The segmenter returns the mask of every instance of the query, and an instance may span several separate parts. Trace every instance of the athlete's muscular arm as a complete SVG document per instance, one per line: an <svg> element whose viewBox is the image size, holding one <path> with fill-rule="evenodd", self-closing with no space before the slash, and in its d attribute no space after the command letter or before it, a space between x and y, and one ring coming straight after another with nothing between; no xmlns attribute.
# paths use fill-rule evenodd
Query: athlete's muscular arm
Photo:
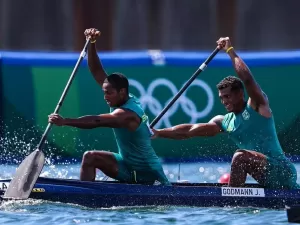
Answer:
<svg viewBox="0 0 300 225"><path fill-rule="evenodd" d="M189 124L182 124L168 128L156 130L154 129L153 128L154 136L162 138L175 139L179 140L193 138L191 137L204 136L209 137L217 135L217 134L222 132L221 125L223 118L223 116L216 116L207 123Z"/></svg>
<svg viewBox="0 0 300 225"><path fill-rule="evenodd" d="M89 44L88 51L88 63L89 69L91 72L94 78L101 87L107 75L97 54L96 45L96 43L94 42L99 35L100 37L100 32L96 29L93 28L85 30L85 36L91 38L91 43Z"/></svg>
<svg viewBox="0 0 300 225"><path fill-rule="evenodd" d="M268 100L267 98L251 73L250 69L248 67L245 63L237 54L232 46L230 41L228 37L224 38L220 38L217 42L218 45L226 51L228 50L228 54L230 57L234 68L238 76L242 81L245 85L245 87L249 96L251 100L252 105L256 108L262 106L268 106Z"/></svg>
<svg viewBox="0 0 300 225"><path fill-rule="evenodd" d="M126 128L130 130L134 130L138 128L140 121L139 117L133 112L121 109L116 109L115 111L109 114L94 115L90 115L84 116L77 118L63 118L57 114L51 114L49 117L49 122L55 124L59 126L69 126L78 128L83 129L91 129L100 127L119 128Z"/></svg>

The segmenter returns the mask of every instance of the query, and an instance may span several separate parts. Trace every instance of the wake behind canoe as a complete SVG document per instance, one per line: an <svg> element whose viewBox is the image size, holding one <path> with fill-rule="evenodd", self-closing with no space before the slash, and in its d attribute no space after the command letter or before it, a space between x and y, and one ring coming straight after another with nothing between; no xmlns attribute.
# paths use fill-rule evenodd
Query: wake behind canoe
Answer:
<svg viewBox="0 0 300 225"><path fill-rule="evenodd" d="M241 188L231 188L221 184L213 183L172 183L172 186L152 185L124 184L113 181L105 181L89 182L67 179L62 179L44 178L40 177L35 185L30 197L34 199L41 199L51 201L76 204L88 207L94 208L120 206L138 206L161 205L166 205L210 207L219 207L230 206L272 208L285 208L286 205L300 204L300 190L272 190L263 188L256 184L249 184L245 187ZM10 180L0 180L0 195L3 195L5 190L9 184Z"/></svg>

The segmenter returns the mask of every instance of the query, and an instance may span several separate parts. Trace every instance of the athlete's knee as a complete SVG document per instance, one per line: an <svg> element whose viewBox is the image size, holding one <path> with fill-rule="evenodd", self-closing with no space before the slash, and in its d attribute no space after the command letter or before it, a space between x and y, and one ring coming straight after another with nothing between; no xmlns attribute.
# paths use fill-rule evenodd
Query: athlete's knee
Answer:
<svg viewBox="0 0 300 225"><path fill-rule="evenodd" d="M101 157L99 157L101 154L101 152L97 151L86 151L83 155L83 163L86 164L93 164L95 161L96 159L97 161L101 160Z"/></svg>
<svg viewBox="0 0 300 225"><path fill-rule="evenodd" d="M86 151L83 155L83 164L90 165L95 165L95 164L99 165L99 164L101 165L106 162L109 158L108 152L104 151L94 151L90 150L92 151Z"/></svg>
<svg viewBox="0 0 300 225"><path fill-rule="evenodd" d="M86 151L85 153L84 151L83 158L83 163L86 164L91 164L93 161L93 151Z"/></svg>
<svg viewBox="0 0 300 225"><path fill-rule="evenodd" d="M246 156L248 155L246 150L238 149L234 154L232 160L232 164L235 164L240 165L246 162L248 157Z"/></svg>

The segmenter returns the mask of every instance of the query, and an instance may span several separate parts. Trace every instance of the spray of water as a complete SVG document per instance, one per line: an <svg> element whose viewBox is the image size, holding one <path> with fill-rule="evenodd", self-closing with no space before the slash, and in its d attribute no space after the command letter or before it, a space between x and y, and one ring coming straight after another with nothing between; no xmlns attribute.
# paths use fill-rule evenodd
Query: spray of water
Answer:
<svg viewBox="0 0 300 225"><path fill-rule="evenodd" d="M41 136L40 130L35 126L28 127L26 125L24 129L21 125L16 129L12 131L9 126L2 123L1 129L4 131L0 137L0 162L1 166L0 175L0 179L10 179L14 174L18 166L24 159L27 156L35 150ZM80 160L76 158L71 158L65 159L62 155L64 148L59 148L53 144L46 141L43 150L45 153L45 165L42 172L40 176L45 177L55 178L74 179L79 179L80 164ZM77 138L75 140L79 148L84 148L89 149L89 146L84 143ZM63 135L58 133L59 134L50 134L51 141L55 142L55 138L60 135ZM103 180L104 174L100 172L97 175L96 179ZM65 146L66 149L69 146Z"/></svg>

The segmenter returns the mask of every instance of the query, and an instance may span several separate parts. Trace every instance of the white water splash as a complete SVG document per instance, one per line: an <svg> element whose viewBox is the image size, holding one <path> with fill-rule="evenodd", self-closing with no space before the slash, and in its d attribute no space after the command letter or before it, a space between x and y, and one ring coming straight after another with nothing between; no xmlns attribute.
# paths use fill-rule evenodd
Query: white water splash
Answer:
<svg viewBox="0 0 300 225"><path fill-rule="evenodd" d="M27 211L25 207L24 209L24 206L29 206L38 205L43 203L46 201L41 200L27 199L25 200L16 200L2 201L1 205L0 206L0 210L4 211L23 212Z"/></svg>

